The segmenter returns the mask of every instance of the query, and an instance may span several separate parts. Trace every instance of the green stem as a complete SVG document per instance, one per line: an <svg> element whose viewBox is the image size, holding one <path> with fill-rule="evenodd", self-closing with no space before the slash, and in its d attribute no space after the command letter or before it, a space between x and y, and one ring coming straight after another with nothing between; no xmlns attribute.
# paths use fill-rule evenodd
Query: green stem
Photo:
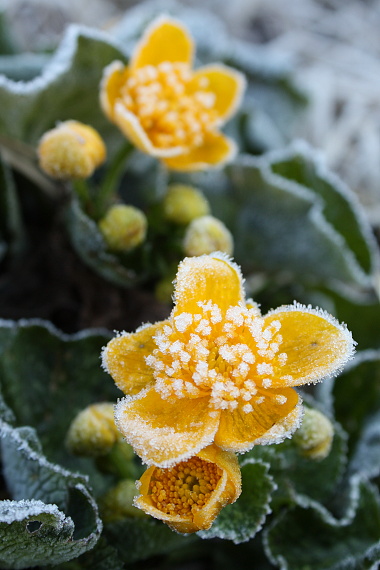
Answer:
<svg viewBox="0 0 380 570"><path fill-rule="evenodd" d="M124 172L126 163L129 156L134 149L134 146L127 142L122 145L122 146L112 161L102 182L98 190L96 197L96 213L98 217L102 216L111 198L116 192L121 177Z"/></svg>
<svg viewBox="0 0 380 570"><path fill-rule="evenodd" d="M90 198L89 187L87 181L83 179L75 179L77 180L72 180L72 185L74 190L78 196L82 205L85 206L90 202Z"/></svg>

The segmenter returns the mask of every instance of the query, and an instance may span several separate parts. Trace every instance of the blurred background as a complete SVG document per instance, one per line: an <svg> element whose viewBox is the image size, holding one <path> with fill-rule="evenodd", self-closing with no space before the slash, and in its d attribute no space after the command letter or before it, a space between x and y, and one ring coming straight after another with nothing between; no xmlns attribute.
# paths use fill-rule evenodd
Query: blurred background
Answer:
<svg viewBox="0 0 380 570"><path fill-rule="evenodd" d="M182 0L182 4L193 7L200 5L221 17L232 35L256 44L274 59L292 66L294 79L309 98L308 110L297 123L295 135L306 140L322 151L328 164L359 196L373 223L378 226L380 216L380 0L294 0L285 3L281 0L236 0L232 3L221 0ZM42 0L1 0L0 6L5 12L13 34L23 51L54 51L68 25L74 22L102 29L113 28L124 15L126 10L142 3L124 0Z"/></svg>

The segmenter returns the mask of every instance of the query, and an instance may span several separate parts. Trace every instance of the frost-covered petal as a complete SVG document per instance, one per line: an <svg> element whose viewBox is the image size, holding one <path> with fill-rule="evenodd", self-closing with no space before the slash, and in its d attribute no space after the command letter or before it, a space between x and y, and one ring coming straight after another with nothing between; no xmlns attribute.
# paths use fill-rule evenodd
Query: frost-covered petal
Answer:
<svg viewBox="0 0 380 570"><path fill-rule="evenodd" d="M147 133L141 125L139 118L127 109L122 100L117 100L114 106L113 113L113 120L126 137L138 148L144 152L158 158L164 158L175 157L183 152L183 148L181 147L159 148L153 145Z"/></svg>
<svg viewBox="0 0 380 570"><path fill-rule="evenodd" d="M237 152L237 147L234 140L219 132L209 131L205 133L203 144L191 148L185 153L179 154L176 156L162 159L169 169L181 171L201 171L213 167L221 167L226 163L231 161L235 156Z"/></svg>
<svg viewBox="0 0 380 570"><path fill-rule="evenodd" d="M264 318L265 327L277 320L281 325L280 333L283 339L279 350L287 355L285 364L274 364L274 373L273 386L295 386L319 381L328 376L336 374L353 355L355 343L350 332L345 325L341 324L334 318L326 312L297 304L280 308L272 311Z"/></svg>
<svg viewBox="0 0 380 570"><path fill-rule="evenodd" d="M213 107L217 112L219 120L219 124L225 121L235 113L241 102L244 92L246 84L245 76L240 72L222 64L210 64L194 71L191 85L195 90L201 88L207 89L215 95L215 99Z"/></svg>
<svg viewBox="0 0 380 570"><path fill-rule="evenodd" d="M136 394L153 381L152 369L146 363L146 357L150 355L156 347L156 345L152 337L164 328L167 322L166 320L153 325L149 325L141 328L135 333L124 333L111 340L103 350L102 357L104 369L109 372L116 384L125 394L132 395Z"/></svg>
<svg viewBox="0 0 380 570"><path fill-rule="evenodd" d="M115 415L118 428L144 462L161 467L168 467L194 455L212 442L219 423L219 413L209 416L209 398L179 399L172 401L163 399L152 387L132 398L127 397L117 403Z"/></svg>
<svg viewBox="0 0 380 570"><path fill-rule="evenodd" d="M178 21L167 16L160 16L147 28L135 50L130 63L132 69L140 68L149 65L157 66L160 62L180 62L187 63L191 65L193 57L194 49L193 41L186 28Z"/></svg>
<svg viewBox="0 0 380 570"><path fill-rule="evenodd" d="M180 263L176 279L174 316L183 313L189 313L193 314L199 312L198 302L206 302L210 300L223 311L244 301L244 296L241 273L239 267L223 254L213 254L190 258L186 258Z"/></svg>
<svg viewBox="0 0 380 570"><path fill-rule="evenodd" d="M125 67L121 61L114 61L104 69L100 89L100 101L103 111L111 121L114 121L114 110L115 104L120 95L120 91L128 78L129 72L127 67Z"/></svg>
<svg viewBox="0 0 380 570"><path fill-rule="evenodd" d="M262 391L257 397L258 402L251 401L252 411L247 413L240 407L233 411L222 411L219 428L215 436L214 443L223 449L238 452L246 452L258 443L278 443L290 435L298 427L300 415L299 397L296 391L291 388L279 390Z"/></svg>

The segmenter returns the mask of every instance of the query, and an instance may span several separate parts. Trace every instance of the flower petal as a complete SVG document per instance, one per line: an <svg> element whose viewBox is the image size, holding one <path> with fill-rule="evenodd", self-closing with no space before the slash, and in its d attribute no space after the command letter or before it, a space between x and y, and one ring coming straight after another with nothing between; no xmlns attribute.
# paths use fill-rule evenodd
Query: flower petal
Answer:
<svg viewBox="0 0 380 570"><path fill-rule="evenodd" d="M214 253L214 254L184 259L179 266L176 278L175 295L175 306L173 312L173 316L183 313L189 313L193 314L199 312L198 302L206 302L210 300L218 305L221 310L225 311L232 305L237 305L244 300L244 295L240 268L225 255Z"/></svg>
<svg viewBox="0 0 380 570"><path fill-rule="evenodd" d="M151 382L153 381L152 370L146 363L145 357L152 353L156 346L152 337L166 325L168 321L163 321L152 325L141 327L136 333L125 333L111 340L103 350L102 354L103 366L110 374L119 388L126 394L131 395L137 394Z"/></svg>
<svg viewBox="0 0 380 570"><path fill-rule="evenodd" d="M132 398L127 396L117 404L115 412L116 423L124 436L144 462L162 467L169 467L180 461L187 459L212 442L219 422L219 413L213 417L209 416L208 398L168 400L164 400L152 387Z"/></svg>
<svg viewBox="0 0 380 570"><path fill-rule="evenodd" d="M151 481L156 469L156 466L151 466L144 472L139 481L139 490L140 494L134 501L135 506L141 509L146 513L153 517L163 521L171 528L183 533L190 533L198 531L200 529L193 522L193 517L191 513L187 516L179 514L168 514L160 510L155 506L150 498L151 485Z"/></svg>
<svg viewBox="0 0 380 570"><path fill-rule="evenodd" d="M112 121L114 121L114 108L116 100L120 97L120 91L122 87L127 80L129 73L128 67L127 69L121 61L114 61L104 69L100 89L100 102L103 110L107 116Z"/></svg>
<svg viewBox="0 0 380 570"><path fill-rule="evenodd" d="M143 128L137 116L127 110L121 99L114 104L113 116L112 120L129 140L138 148L144 152L158 158L163 158L174 157L183 153L183 147L162 148L158 148L153 145L146 132Z"/></svg>
<svg viewBox="0 0 380 570"><path fill-rule="evenodd" d="M192 148L186 153L167 158L163 158L163 161L169 169L181 171L196 171L205 170L211 167L220 167L234 158L237 152L237 147L235 142L221 133L210 131L206 133L203 144Z"/></svg>
<svg viewBox="0 0 380 570"><path fill-rule="evenodd" d="M222 64L211 64L194 71L191 83L190 88L196 91L200 89L205 89L212 92L216 97L213 107L217 112L220 120L219 123L224 122L234 114L241 102L246 85L246 80L244 75L238 71Z"/></svg>
<svg viewBox="0 0 380 570"><path fill-rule="evenodd" d="M301 413L300 399L296 391L290 388L279 390L268 390L261 393L266 396L261 403L251 402L254 411L247 413L238 408L233 411L221 411L220 425L215 437L215 444L228 451L245 452L251 449L255 444L262 443L268 444L273 443L279 443L289 436L299 425Z"/></svg>
<svg viewBox="0 0 380 570"><path fill-rule="evenodd" d="M162 62L182 62L191 65L194 51L194 47L192 38L185 27L178 21L167 16L160 16L147 28L135 50L130 62L131 68L135 69L150 65L156 66Z"/></svg>
<svg viewBox="0 0 380 570"><path fill-rule="evenodd" d="M288 354L286 363L282 365L277 360L277 366L274 362L274 375L273 386L295 386L319 381L326 377L337 373L353 355L355 343L347 328L326 312L297 304L282 307L270 312L264 319L266 325L278 321L281 325L279 332L283 339L279 352Z"/></svg>

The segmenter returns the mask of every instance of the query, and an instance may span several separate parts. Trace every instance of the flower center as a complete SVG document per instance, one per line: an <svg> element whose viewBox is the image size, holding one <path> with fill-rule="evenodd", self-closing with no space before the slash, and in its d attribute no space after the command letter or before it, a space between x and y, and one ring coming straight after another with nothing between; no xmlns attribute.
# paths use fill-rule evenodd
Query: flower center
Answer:
<svg viewBox="0 0 380 570"><path fill-rule="evenodd" d="M287 362L287 354L279 351L283 339L279 332L282 323L275 320L265 327L263 318L259 317L255 308L249 309L242 305L230 307L224 315L216 304L199 302L200 312L195 314L183 313L174 317L169 325L154 337L157 347L146 359L147 364L152 367L155 380L155 388L164 399L210 397L210 412L226 409L233 410L238 407L247 414L270 397L275 404L285 404L286 397L270 390L279 370ZM282 376L283 381L289 377Z"/></svg>
<svg viewBox="0 0 380 570"><path fill-rule="evenodd" d="M155 507L166 514L188 516L195 510L201 509L207 502L215 489L222 474L221 470L216 464L202 460L198 457L193 457L188 460L181 462L171 468L166 469L156 468L152 477L150 484L150 497Z"/></svg>
<svg viewBox="0 0 380 570"><path fill-rule="evenodd" d="M127 108L138 117L142 126L155 146L160 148L185 147L200 146L203 142L205 133L214 125L218 117L215 107L215 95L208 88L208 80L204 77L197 79L193 79L189 66L184 63L163 62L156 66L149 65L135 70L128 79L122 91L123 101Z"/></svg>

